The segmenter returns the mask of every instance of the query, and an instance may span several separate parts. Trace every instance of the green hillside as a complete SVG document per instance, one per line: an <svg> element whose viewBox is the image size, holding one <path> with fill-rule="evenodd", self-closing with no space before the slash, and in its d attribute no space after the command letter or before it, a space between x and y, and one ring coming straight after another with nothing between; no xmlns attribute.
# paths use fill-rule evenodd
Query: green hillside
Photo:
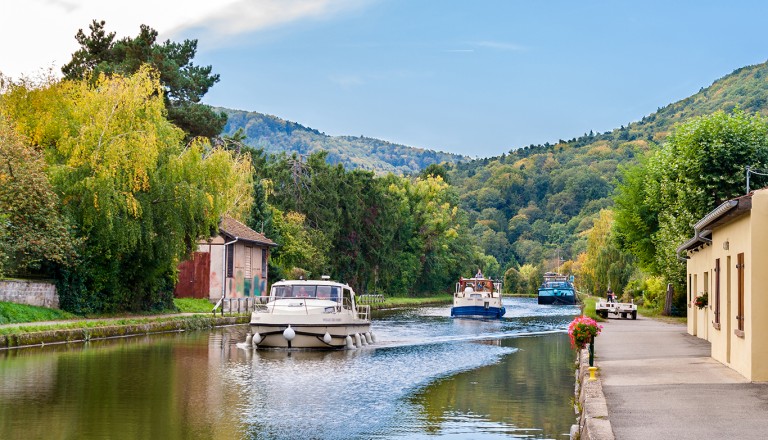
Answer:
<svg viewBox="0 0 768 440"><path fill-rule="evenodd" d="M642 155L662 142L674 125L691 117L713 113L718 110L730 111L737 107L747 111L768 114L768 63L738 69L690 97L664 107L639 121L606 133L593 133L553 144L533 145L514 150L502 156L460 163L449 167L449 179L461 195L461 206L469 212L474 235L488 254L494 255L504 268L512 262L537 264L543 260L552 259L543 269L554 269L557 252L564 260L573 259L585 249L586 239L582 233L590 228L601 209L613 206L612 197L621 166L635 163Z"/></svg>
<svg viewBox="0 0 768 440"><path fill-rule="evenodd" d="M227 114L228 120L222 134L231 135L241 128L246 136L245 143L254 147L264 149L267 153L294 152L304 155L323 150L328 152L328 161L332 164L342 163L347 169L358 169L371 170L380 173L392 172L396 174L417 173L430 164L447 162L452 163L470 159L463 156L431 150L410 147L367 137L337 136L330 136L313 129L273 116L255 112L248 112L221 108L217 109Z"/></svg>

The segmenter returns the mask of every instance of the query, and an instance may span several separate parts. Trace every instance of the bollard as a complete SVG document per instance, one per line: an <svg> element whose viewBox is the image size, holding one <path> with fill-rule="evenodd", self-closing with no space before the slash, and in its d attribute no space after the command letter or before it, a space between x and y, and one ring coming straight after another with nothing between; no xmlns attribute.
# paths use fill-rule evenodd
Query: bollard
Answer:
<svg viewBox="0 0 768 440"><path fill-rule="evenodd" d="M595 377L595 373L597 369L597 367L591 366L587 369L589 369L589 373L590 375L588 381L595 381L598 379Z"/></svg>

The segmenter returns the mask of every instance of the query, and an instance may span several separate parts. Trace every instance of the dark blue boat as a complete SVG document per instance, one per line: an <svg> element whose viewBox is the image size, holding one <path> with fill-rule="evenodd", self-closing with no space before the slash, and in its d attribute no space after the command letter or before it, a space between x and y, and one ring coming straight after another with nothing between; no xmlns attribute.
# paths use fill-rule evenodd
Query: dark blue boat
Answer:
<svg viewBox="0 0 768 440"><path fill-rule="evenodd" d="M544 274L544 280L538 291L538 304L567 305L572 305L577 303L577 298L574 286L568 276L550 272Z"/></svg>

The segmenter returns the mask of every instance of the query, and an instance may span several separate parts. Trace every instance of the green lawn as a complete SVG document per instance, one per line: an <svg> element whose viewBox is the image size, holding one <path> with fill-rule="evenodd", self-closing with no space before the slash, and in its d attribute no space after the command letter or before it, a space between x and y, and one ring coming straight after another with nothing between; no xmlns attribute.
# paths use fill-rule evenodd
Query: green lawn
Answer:
<svg viewBox="0 0 768 440"><path fill-rule="evenodd" d="M51 321L56 320L73 319L78 317L70 313L55 309L5 302L0 302L0 324L10 324L28 322Z"/></svg>
<svg viewBox="0 0 768 440"><path fill-rule="evenodd" d="M174 298L174 303L181 313L211 313L213 306L208 299L183 298Z"/></svg>

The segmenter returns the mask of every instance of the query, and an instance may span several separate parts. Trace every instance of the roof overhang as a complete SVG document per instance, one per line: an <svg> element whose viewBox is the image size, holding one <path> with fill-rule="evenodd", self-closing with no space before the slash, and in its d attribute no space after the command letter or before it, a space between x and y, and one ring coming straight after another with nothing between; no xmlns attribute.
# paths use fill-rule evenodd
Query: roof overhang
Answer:
<svg viewBox="0 0 768 440"><path fill-rule="evenodd" d="M751 210L752 204L752 191L744 196L726 201L707 214L694 225L694 236L676 249L678 256L682 252L697 249L711 242L712 230L717 227L725 224Z"/></svg>

